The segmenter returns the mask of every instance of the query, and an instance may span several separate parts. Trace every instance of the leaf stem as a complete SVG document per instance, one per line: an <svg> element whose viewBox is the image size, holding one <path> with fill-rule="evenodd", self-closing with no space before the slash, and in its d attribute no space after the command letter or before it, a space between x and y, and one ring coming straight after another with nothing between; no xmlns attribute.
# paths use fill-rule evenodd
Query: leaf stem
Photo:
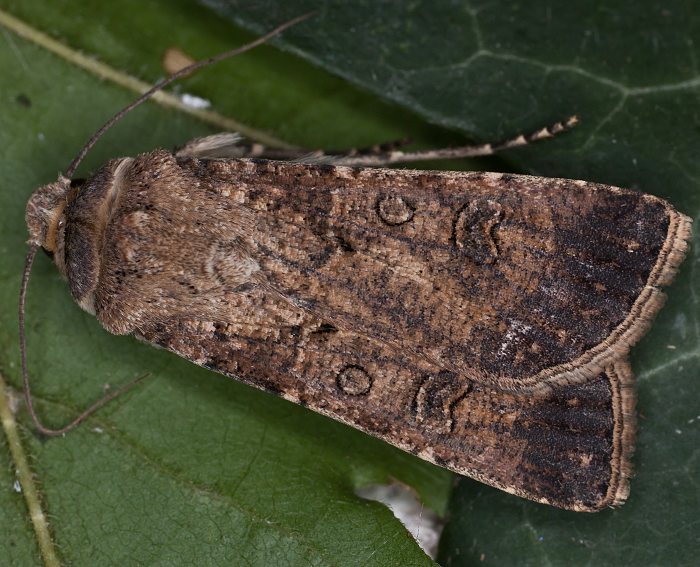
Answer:
<svg viewBox="0 0 700 567"><path fill-rule="evenodd" d="M68 62L89 72L104 80L109 81L140 95L151 89L152 85L128 75L94 58L71 48L0 9L0 24L17 35L55 54ZM237 132L249 139L271 147L290 149L294 147L262 131L249 127L221 114L205 109L195 108L184 103L179 97L164 91L159 91L153 95L152 99L162 105L193 116L224 131Z"/></svg>
<svg viewBox="0 0 700 567"><path fill-rule="evenodd" d="M37 487L17 430L17 426L11 406L11 397L8 387L0 373L0 417L3 429L8 442L17 478L26 502L29 514L38 542L40 552L46 567L60 567L60 562L56 553L55 547L50 535L47 518L42 508Z"/></svg>

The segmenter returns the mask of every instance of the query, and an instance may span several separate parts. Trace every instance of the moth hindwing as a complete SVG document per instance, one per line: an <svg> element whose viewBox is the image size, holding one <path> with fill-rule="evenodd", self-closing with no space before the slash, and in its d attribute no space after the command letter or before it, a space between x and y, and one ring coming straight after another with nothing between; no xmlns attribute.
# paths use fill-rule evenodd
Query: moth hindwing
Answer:
<svg viewBox="0 0 700 567"><path fill-rule="evenodd" d="M77 189L64 180L36 191L28 206L27 220L34 243L52 247L56 264L68 281L74 299L112 333L135 335L205 367L276 394L369 433L420 457L513 493L564 508L590 511L625 501L634 433L634 387L626 353L647 329L684 254L691 221L659 198L600 184L516 175L376 169L244 159L205 159L156 151L136 157L112 160Z"/></svg>

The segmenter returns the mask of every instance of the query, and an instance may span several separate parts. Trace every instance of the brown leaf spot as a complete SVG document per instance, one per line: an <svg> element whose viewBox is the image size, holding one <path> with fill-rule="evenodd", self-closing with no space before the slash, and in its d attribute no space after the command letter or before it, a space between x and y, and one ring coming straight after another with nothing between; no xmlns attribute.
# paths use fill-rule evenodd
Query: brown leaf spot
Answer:
<svg viewBox="0 0 700 567"><path fill-rule="evenodd" d="M184 68L195 63L195 60L177 47L169 47L164 53L162 59L162 65L164 70L170 75L174 74Z"/></svg>

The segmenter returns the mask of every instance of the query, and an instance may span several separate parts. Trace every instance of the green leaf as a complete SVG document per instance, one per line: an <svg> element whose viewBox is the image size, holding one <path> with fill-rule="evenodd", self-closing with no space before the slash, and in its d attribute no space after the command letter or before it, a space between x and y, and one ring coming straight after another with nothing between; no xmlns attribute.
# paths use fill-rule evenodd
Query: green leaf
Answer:
<svg viewBox="0 0 700 567"><path fill-rule="evenodd" d="M697 157L697 142L700 131L700 45L697 41L700 17L693 2L620 1L601 3L578 0L567 2L391 2L353 1L303 2L204 0L221 13L258 32L285 18L317 8L313 23L283 36L284 47L367 89L414 110L428 120L489 141L536 128L575 113L582 119L579 129L554 141L505 154L514 169L541 175L578 178L640 189L667 198L683 211L697 217L700 210L700 161ZM633 351L632 360L639 382L640 430L631 498L623 508L590 516L560 511L520 500L467 480L460 481L451 506L451 517L440 550L445 565L691 565L698 559L697 511L700 507L698 456L700 417L697 404L697 377L700 372L700 307L697 276L700 256L697 237L676 284L668 290L670 299L651 332Z"/></svg>
<svg viewBox="0 0 700 567"><path fill-rule="evenodd" d="M104 383L116 386L148 371L149 379L64 437L46 440L36 436L25 411L19 411L20 436L40 498L39 508L48 519L52 550L65 565L433 565L386 506L355 496L356 487L397 479L415 489L427 506L444 513L452 475L347 427L197 367L166 352L104 332L94 318L78 309L49 259L40 254L32 276L27 307L29 363L39 413L52 425L61 425L101 395ZM0 371L16 393L20 388L16 306L25 245L24 207L32 189L54 180L99 125L136 95L77 67L78 56L57 56L0 27L0 96L4 110L0 115L3 190L0 194ZM406 123L427 143L451 138L296 58L265 47L188 79L177 88L212 101L217 111L294 143L343 145L398 138ZM159 62L165 48L175 46L196 57L217 53L255 37L238 30L194 2L152 2L86 3L76 0L47 3L2 0L0 9L115 69L153 82L163 75ZM182 113L150 103L137 110L102 139L80 169L84 175L111 158L159 147L172 147L217 129ZM0 528L11 565L36 565L42 560L22 493L14 491L14 472L25 470L9 451L8 425L0 445L3 495Z"/></svg>

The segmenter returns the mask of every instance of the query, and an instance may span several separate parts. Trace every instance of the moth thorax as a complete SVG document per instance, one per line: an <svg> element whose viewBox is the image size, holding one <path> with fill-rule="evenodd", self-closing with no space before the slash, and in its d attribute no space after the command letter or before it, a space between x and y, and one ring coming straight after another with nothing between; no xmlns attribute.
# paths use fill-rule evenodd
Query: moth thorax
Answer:
<svg viewBox="0 0 700 567"><path fill-rule="evenodd" d="M101 261L101 252L104 235L114 210L118 206L119 196L124 184L132 158L122 158L111 161L89 178L66 202L57 226L54 260L61 273L67 278L73 297L83 309L94 314L94 292L98 285Z"/></svg>

